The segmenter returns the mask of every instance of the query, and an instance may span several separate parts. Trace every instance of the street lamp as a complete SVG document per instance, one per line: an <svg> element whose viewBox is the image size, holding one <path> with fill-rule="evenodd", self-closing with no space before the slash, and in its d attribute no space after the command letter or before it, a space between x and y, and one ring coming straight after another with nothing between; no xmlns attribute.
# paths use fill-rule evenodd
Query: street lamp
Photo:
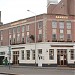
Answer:
<svg viewBox="0 0 75 75"><path fill-rule="evenodd" d="M35 20L34 18L35 22L35 67L36 65L36 13L32 12L34 11L28 10L26 11L33 13L35 16Z"/></svg>
<svg viewBox="0 0 75 75"><path fill-rule="evenodd" d="M9 68L10 70L10 65L11 53L11 46L9 44L8 48L9 46Z"/></svg>

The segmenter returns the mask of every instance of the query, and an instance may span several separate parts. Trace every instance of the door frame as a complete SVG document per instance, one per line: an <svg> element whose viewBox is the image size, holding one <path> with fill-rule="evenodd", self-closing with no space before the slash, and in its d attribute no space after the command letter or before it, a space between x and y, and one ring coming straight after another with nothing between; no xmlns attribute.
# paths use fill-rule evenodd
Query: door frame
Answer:
<svg viewBox="0 0 75 75"><path fill-rule="evenodd" d="M18 65L19 63L19 58L18 60L19 56L19 51L13 51L13 65Z"/></svg>
<svg viewBox="0 0 75 75"><path fill-rule="evenodd" d="M67 66L67 49L57 49L57 65L60 66Z"/></svg>
<svg viewBox="0 0 75 75"><path fill-rule="evenodd" d="M43 58L42 54L39 54L38 57L38 67L42 67Z"/></svg>

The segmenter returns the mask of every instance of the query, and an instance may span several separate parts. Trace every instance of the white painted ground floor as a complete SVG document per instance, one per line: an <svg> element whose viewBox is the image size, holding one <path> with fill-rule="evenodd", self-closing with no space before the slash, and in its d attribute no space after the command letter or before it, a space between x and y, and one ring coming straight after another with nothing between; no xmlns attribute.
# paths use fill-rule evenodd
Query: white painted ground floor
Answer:
<svg viewBox="0 0 75 75"><path fill-rule="evenodd" d="M50 67L54 66L52 67L59 66L75 66L75 43L68 42L70 43L62 42L41 42L43 43L39 43L33 44L35 43L27 44L13 45L9 46L11 47L7 46L1 46L0 49L0 64L2 64L2 60L6 58L9 60L12 65L19 65L32 66L37 65L35 66L47 67L45 66L49 67L52 66Z"/></svg>

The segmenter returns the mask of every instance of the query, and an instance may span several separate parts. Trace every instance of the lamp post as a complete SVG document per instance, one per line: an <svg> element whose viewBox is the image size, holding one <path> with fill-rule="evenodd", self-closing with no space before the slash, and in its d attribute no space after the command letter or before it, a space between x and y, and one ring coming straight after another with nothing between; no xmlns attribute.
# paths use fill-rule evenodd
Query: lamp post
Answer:
<svg viewBox="0 0 75 75"><path fill-rule="evenodd" d="M36 13L30 10L26 10L29 12L33 13L35 16L35 20L34 18L35 22L35 67L36 65Z"/></svg>
<svg viewBox="0 0 75 75"><path fill-rule="evenodd" d="M9 70L10 68L10 64L11 52L11 46L9 44L8 48L9 46Z"/></svg>
<svg viewBox="0 0 75 75"><path fill-rule="evenodd" d="M10 64L11 54L11 50L10 39L9 41L9 46L8 44L9 54L8 52L9 58L9 70L10 68Z"/></svg>

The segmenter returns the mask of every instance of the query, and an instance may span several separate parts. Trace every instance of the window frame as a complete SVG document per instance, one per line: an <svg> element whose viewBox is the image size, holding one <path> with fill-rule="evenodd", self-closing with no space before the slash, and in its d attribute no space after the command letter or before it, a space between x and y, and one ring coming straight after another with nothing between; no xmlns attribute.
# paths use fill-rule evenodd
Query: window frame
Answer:
<svg viewBox="0 0 75 75"><path fill-rule="evenodd" d="M54 60L54 49L49 49L49 60Z"/></svg>
<svg viewBox="0 0 75 75"><path fill-rule="evenodd" d="M26 50L26 60L30 60L30 50ZM29 51L29 52L28 53L28 51Z"/></svg>
<svg viewBox="0 0 75 75"><path fill-rule="evenodd" d="M24 50L21 50L21 60L22 60L26 59L24 57Z"/></svg>

